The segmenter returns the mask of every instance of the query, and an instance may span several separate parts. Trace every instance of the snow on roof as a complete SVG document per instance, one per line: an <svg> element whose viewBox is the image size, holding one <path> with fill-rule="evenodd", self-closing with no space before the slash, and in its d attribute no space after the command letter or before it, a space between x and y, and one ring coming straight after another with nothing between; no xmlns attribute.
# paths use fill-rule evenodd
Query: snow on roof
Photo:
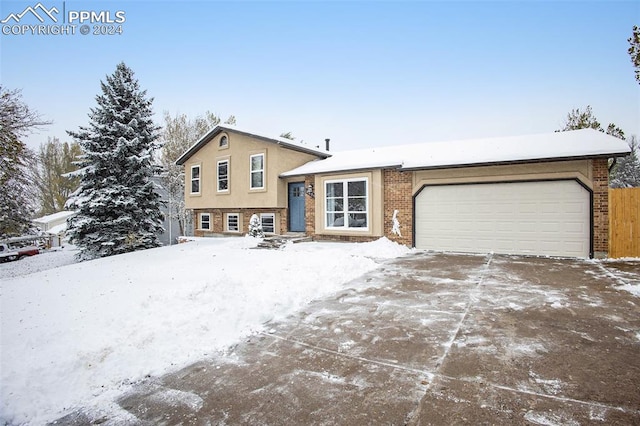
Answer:
<svg viewBox="0 0 640 426"><path fill-rule="evenodd" d="M196 152L218 134L224 131L228 131L246 135L281 145L291 149L316 155L323 158L333 155L327 151L305 143L292 140L286 138L266 136L234 125L224 124L218 124L206 133L175 161L177 165L182 165Z"/></svg>
<svg viewBox="0 0 640 426"><path fill-rule="evenodd" d="M57 225L53 227L46 231L48 234L57 235L66 231L67 229L67 224L65 221L64 223Z"/></svg>
<svg viewBox="0 0 640 426"><path fill-rule="evenodd" d="M49 223L54 221L68 218L77 214L73 211L63 211L52 214L48 215L38 218L32 220L32 222L41 223L46 224L44 223Z"/></svg>
<svg viewBox="0 0 640 426"><path fill-rule="evenodd" d="M382 168L419 169L458 167L485 164L503 164L508 163L593 157L611 157L625 155L631 152L628 144L622 140L592 129L509 137L476 139L453 141L446 141L363 149L339 152L334 152L331 157L310 162L286 172L280 176L291 176L351 170Z"/></svg>

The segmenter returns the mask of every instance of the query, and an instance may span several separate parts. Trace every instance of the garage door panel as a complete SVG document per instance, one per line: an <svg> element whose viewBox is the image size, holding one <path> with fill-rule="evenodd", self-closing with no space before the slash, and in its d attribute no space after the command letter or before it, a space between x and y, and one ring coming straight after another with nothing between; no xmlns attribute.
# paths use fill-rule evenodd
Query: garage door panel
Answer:
<svg viewBox="0 0 640 426"><path fill-rule="evenodd" d="M583 257L588 257L590 250L590 193L575 181L548 181L544 182L527 182L439 186L425 187L416 198L416 247L443 251L486 252Z"/></svg>

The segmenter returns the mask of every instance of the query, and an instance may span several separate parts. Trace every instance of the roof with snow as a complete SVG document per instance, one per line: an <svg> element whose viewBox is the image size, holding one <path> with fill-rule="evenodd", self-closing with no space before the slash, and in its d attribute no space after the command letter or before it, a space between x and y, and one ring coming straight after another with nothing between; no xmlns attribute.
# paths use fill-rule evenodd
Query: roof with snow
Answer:
<svg viewBox="0 0 640 426"><path fill-rule="evenodd" d="M76 212L72 211L61 211L56 213L48 215L38 218L32 220L32 222L45 224L53 222L57 220L67 219L68 218L76 215Z"/></svg>
<svg viewBox="0 0 640 426"><path fill-rule="evenodd" d="M57 235L66 232L67 228L67 224L66 222L55 226L45 231L49 234L53 235Z"/></svg>
<svg viewBox="0 0 640 426"><path fill-rule="evenodd" d="M332 155L328 152L313 146L308 145L304 143L280 137L270 137L258 134L252 131L241 129L234 125L223 124L219 124L205 134L184 153L176 160L176 165L182 165L193 155L216 136L222 132L228 132L240 134L248 136L268 142L277 144L289 149L315 155L321 158L326 158Z"/></svg>
<svg viewBox="0 0 640 426"><path fill-rule="evenodd" d="M404 170L446 168L498 164L507 164L538 161L554 161L585 158L626 156L630 151L628 144L622 140L592 129L580 130L510 137L490 138L436 142L363 149L339 152L334 152L331 157L310 162L282 174L282 177L342 171L382 168L396 168Z"/></svg>

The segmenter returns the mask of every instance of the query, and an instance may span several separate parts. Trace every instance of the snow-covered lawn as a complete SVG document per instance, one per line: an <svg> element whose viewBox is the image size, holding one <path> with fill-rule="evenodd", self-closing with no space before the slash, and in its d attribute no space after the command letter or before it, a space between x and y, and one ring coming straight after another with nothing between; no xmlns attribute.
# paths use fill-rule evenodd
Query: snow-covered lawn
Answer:
<svg viewBox="0 0 640 426"><path fill-rule="evenodd" d="M351 280L377 267L382 260L406 254L409 249L384 239L369 243L314 243L290 244L279 250L252 250L258 241L248 238L200 239L183 244L74 264L69 251L53 252L9 264L0 265L1 289L1 363L0 422L40 424L50 421L78 406L108 407L116 396L133 383L147 376L158 376L229 347L249 334L263 329L268 321L284 317L314 299L340 290Z"/></svg>

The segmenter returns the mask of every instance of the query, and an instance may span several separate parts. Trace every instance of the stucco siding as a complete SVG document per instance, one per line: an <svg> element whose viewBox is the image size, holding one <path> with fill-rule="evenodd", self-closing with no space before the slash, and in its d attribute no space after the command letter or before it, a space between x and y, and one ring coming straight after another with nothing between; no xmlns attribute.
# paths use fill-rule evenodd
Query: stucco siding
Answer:
<svg viewBox="0 0 640 426"><path fill-rule="evenodd" d="M223 132L215 137L190 157L185 163L185 208L193 209L219 208L223 209L244 208L287 208L287 189L286 182L278 176L283 172L292 169L315 159L313 155L288 149L275 143L267 142L231 132ZM254 189L250 188L251 176L250 157L259 154L264 155L264 188ZM228 188L224 191L218 191L217 169L219 161L228 161ZM191 194L191 167L195 165L200 165L200 194ZM220 138L224 136L228 137L228 146L219 147Z"/></svg>
<svg viewBox="0 0 640 426"><path fill-rule="evenodd" d="M314 216L315 235L324 236L372 237L379 237L383 236L383 222L384 218L383 211L383 177L382 170L377 169L363 172L328 174L324 174L315 176L314 181L314 187L315 193L314 206L315 218ZM343 180L348 179L358 179L361 178L366 178L368 183L368 203L367 207L368 215L368 225L366 229L345 229L339 230L331 229L327 229L326 219L325 194L325 185L327 181Z"/></svg>
<svg viewBox="0 0 640 426"><path fill-rule="evenodd" d="M574 161L566 161L520 164L508 165L484 166L415 171L413 182L413 195L425 185L436 185L441 184L464 183L499 182L555 179L578 179L589 188L593 188L592 178L593 174L590 160L578 160Z"/></svg>

